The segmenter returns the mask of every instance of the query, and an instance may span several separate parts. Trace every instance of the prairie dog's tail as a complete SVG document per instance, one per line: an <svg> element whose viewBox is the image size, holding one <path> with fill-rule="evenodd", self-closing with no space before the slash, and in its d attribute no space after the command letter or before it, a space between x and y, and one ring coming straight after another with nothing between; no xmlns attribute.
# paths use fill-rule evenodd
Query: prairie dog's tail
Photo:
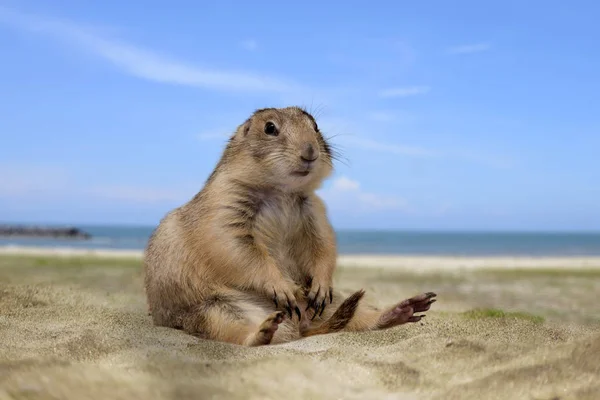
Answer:
<svg viewBox="0 0 600 400"><path fill-rule="evenodd" d="M301 329L301 335L305 337L342 331L354 315L358 306L359 302L365 294L364 290L361 289L350 296L341 304L330 318L317 327L312 327Z"/></svg>

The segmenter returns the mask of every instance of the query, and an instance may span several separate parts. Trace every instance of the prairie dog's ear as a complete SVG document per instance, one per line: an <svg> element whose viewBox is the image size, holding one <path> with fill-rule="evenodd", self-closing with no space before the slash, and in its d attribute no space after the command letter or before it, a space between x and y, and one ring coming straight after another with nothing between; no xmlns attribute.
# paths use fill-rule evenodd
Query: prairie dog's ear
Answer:
<svg viewBox="0 0 600 400"><path fill-rule="evenodd" d="M238 126L234 135L234 138L242 139L242 138L246 137L249 131L251 122L250 118L249 118L242 124Z"/></svg>

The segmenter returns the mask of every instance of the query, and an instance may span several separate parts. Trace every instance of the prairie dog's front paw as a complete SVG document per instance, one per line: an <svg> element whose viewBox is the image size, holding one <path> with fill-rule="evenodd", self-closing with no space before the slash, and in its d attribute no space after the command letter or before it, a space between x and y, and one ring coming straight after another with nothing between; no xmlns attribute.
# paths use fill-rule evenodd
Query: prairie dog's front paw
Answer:
<svg viewBox="0 0 600 400"><path fill-rule="evenodd" d="M324 280L312 279L310 290L307 296L307 300L308 304L305 311L311 308L314 310L314 314L312 318L313 319L318 315L322 315L327 303L331 304L333 300L333 293L332 282L329 280Z"/></svg>
<svg viewBox="0 0 600 400"><path fill-rule="evenodd" d="M269 289L273 301L277 309L285 309L288 313L290 318L294 318L292 312L294 311L298 317L299 321L301 318L301 313L296 300L293 287L285 282L279 285L274 285Z"/></svg>

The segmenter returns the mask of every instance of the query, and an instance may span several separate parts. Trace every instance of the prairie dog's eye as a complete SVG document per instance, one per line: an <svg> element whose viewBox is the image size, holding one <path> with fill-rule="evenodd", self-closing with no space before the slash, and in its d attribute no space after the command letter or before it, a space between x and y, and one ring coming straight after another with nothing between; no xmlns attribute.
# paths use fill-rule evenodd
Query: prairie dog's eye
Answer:
<svg viewBox="0 0 600 400"><path fill-rule="evenodd" d="M267 135L276 136L280 133L275 125L275 124L269 121L265 124L264 131Z"/></svg>

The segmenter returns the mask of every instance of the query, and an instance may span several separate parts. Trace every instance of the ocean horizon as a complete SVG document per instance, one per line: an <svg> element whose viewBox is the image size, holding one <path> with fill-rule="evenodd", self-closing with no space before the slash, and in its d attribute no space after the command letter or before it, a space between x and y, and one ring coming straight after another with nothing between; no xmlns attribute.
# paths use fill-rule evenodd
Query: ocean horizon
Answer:
<svg viewBox="0 0 600 400"><path fill-rule="evenodd" d="M470 231L360 230L338 229L336 233L339 253L343 255L365 254L372 255L418 255L441 256L600 256L600 232L572 232ZM92 235L91 239L85 240L13 237L0 237L0 246L65 247L116 250L143 250L155 226L78 225L40 224L38 226L75 226L83 231ZM36 224L9 224L31 226Z"/></svg>

